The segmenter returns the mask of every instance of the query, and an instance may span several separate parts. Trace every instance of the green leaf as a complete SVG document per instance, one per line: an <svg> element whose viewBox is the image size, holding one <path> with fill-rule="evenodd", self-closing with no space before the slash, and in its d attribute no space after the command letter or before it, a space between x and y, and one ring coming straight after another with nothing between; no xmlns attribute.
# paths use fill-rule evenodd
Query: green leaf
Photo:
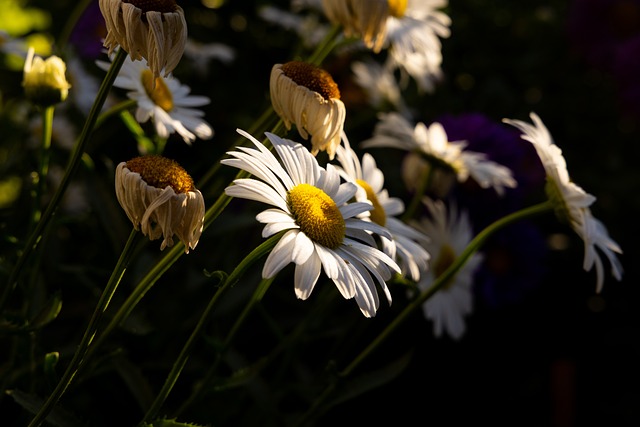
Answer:
<svg viewBox="0 0 640 427"><path fill-rule="evenodd" d="M81 422L76 416L56 405L47 417L46 421L55 426L60 427L77 427L87 424ZM44 399L34 395L17 390L7 390L6 394L12 397L16 403L17 403L26 410L35 415L44 403Z"/></svg>
<svg viewBox="0 0 640 427"><path fill-rule="evenodd" d="M57 318L62 306L62 300L60 292L56 292L47 302L37 315L33 318L29 325L28 330L33 331L41 328L48 324Z"/></svg>

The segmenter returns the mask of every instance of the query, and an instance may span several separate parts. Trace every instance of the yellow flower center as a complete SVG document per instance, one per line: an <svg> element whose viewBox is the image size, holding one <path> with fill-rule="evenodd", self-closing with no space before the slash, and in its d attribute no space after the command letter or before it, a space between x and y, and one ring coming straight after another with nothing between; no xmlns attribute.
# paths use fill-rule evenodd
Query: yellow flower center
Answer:
<svg viewBox="0 0 640 427"><path fill-rule="evenodd" d="M141 78L145 91L149 97L154 103L167 112L170 112L173 108L173 99L172 94L165 82L161 77L154 78L153 71L146 69L141 73Z"/></svg>
<svg viewBox="0 0 640 427"><path fill-rule="evenodd" d="M403 16L406 10L408 0L388 0L389 15L399 18Z"/></svg>
<svg viewBox="0 0 640 427"><path fill-rule="evenodd" d="M139 173L142 179L149 185L158 188L163 189L170 185L176 193L186 193L195 189L194 182L188 173L175 161L158 155L147 155L134 158L126 162L126 167L133 172Z"/></svg>
<svg viewBox="0 0 640 427"><path fill-rule="evenodd" d="M378 225L385 226L386 222L386 213L384 209L381 205L375 193L367 182L363 180L358 179L356 182L365 190L368 200L373 204L373 208L370 212L370 219Z"/></svg>
<svg viewBox="0 0 640 427"><path fill-rule="evenodd" d="M437 278L441 276L451 265L455 260L457 256L453 248L449 245L446 244L442 246L433 266L434 277ZM445 289L450 287L453 282L450 277L447 283L442 287Z"/></svg>
<svg viewBox="0 0 640 427"><path fill-rule="evenodd" d="M123 0L124 3L128 3L133 5L140 9L145 13L149 11L155 11L163 13L170 13L176 11L177 5L175 0Z"/></svg>
<svg viewBox="0 0 640 427"><path fill-rule="evenodd" d="M342 243L345 236L345 221L340 211L333 200L322 190L308 184L300 184L288 191L287 198L287 203L291 211L296 223L305 234L312 240L330 249L337 249Z"/></svg>
<svg viewBox="0 0 640 427"><path fill-rule="evenodd" d="M330 74L326 71L320 68L308 63L300 61L292 61L282 65L281 69L284 74L296 83L320 94L325 100L336 99L340 99L340 93L337 85Z"/></svg>

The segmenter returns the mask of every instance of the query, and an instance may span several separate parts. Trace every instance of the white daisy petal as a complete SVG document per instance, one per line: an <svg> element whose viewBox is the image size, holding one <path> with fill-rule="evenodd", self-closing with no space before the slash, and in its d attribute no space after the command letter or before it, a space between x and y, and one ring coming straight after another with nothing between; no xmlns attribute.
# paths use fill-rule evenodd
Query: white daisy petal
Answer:
<svg viewBox="0 0 640 427"><path fill-rule="evenodd" d="M290 263L295 263L295 295L301 299L307 299L313 290L322 270L333 282L342 296L348 299L358 295L358 306L367 317L373 317L378 307L378 296L372 277L378 280L388 299L390 295L384 281L391 277L391 271L400 271L398 266L392 259L377 248L373 234L379 231L382 235L388 235L388 231L378 225L354 218L372 207L369 203L347 204L358 190L358 186L350 182L342 183L337 169L330 164L326 170L319 166L314 156L302 145L270 134L266 136L273 145L277 158L261 143L244 131L237 131L251 140L256 148L238 147L237 151L228 152L230 158L222 160L222 164L238 168L253 174L256 178L238 179L224 190L227 195L263 202L276 207L264 210L256 216L257 220L265 225L262 232L264 238L287 229L267 258L262 273L264 278L271 278ZM350 236L356 236L361 242L356 242Z"/></svg>
<svg viewBox="0 0 640 427"><path fill-rule="evenodd" d="M586 271L590 271L595 265L596 273L596 292L601 292L604 280L604 269L600 255L596 248L608 258L611 266L611 273L617 281L622 279L622 266L616 255L623 252L616 242L611 239L605 226L592 216L589 206L595 202L596 198L571 181L561 149L555 144L548 130L538 115L532 112L530 117L534 125L518 120L505 119L502 121L523 131L522 139L529 141L534 147L546 172L548 184L546 188L549 198L556 207L556 212L562 220L568 223L574 231L583 241L585 245L583 267Z"/></svg>

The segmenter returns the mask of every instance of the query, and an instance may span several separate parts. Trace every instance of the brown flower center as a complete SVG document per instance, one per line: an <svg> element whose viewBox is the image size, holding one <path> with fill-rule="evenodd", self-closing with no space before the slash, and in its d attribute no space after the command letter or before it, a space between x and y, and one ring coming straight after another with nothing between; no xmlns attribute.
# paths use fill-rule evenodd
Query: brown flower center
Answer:
<svg viewBox="0 0 640 427"><path fill-rule="evenodd" d="M143 14L150 11L155 11L163 13L168 13L175 12L177 8L177 4L175 0L123 0L124 3L128 3L133 5L142 10Z"/></svg>
<svg viewBox="0 0 640 427"><path fill-rule="evenodd" d="M281 65L282 72L296 83L320 94L325 100L336 99L340 99L340 93L337 85L330 74L326 71L320 68L308 63L300 61L292 61Z"/></svg>
<svg viewBox="0 0 640 427"><path fill-rule="evenodd" d="M156 188L164 189L168 186L172 187L176 193L186 193L195 189L194 182L190 176L176 161L157 155L147 155L134 158L126 162L126 166L130 171L138 173L147 184Z"/></svg>

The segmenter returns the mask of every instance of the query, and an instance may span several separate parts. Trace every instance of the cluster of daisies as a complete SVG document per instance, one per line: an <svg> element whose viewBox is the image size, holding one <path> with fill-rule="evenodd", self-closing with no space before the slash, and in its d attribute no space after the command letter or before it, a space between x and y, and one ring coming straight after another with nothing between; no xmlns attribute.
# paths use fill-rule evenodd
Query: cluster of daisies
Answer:
<svg viewBox="0 0 640 427"><path fill-rule="evenodd" d="M413 282L418 290L427 292L468 246L474 236L468 213L452 204L424 197L418 199L421 217L405 220L405 203L385 190L384 174L369 152L359 157L343 131L347 114L338 86L327 71L302 60L273 65L270 78L271 105L289 132L294 129L310 146L267 132L263 141L239 129L250 145L231 150L222 164L250 173L250 177L236 179L225 190L226 196L253 200L270 206L255 217L263 225L262 238L282 234L263 266L262 277L271 278L293 262L295 296L304 300L311 295L322 274L332 281L345 299L354 299L364 316L375 317L380 305L378 289L391 304L390 280L400 277ZM445 169L459 182L473 180L482 188L501 195L518 185L510 169L489 159L484 153L468 150L466 141L450 141L441 123L412 123L400 96L403 79L413 77L420 91L430 91L441 76L440 38L449 37L450 20L442 10L447 0L397 1L324 0L295 2L297 7L321 11L327 20L298 18L296 14L265 7L262 16L307 36L317 35L307 42L313 46L329 31L326 22L342 27L345 40L353 39L376 54L386 48L385 64L368 61L352 64L355 79L369 92L373 104L384 98L399 109L380 116L371 138L361 143L359 148L389 147L406 151L410 167L404 167L405 180L415 186L410 189L420 195L421 185L435 165ZM115 82L136 104L135 118L142 123L152 119L158 136L180 135L186 143L213 137L213 131L198 108L209 103L209 98L190 94L190 89L171 76L188 42L183 10L173 2L163 2L162 9L154 9L150 2L99 1L108 31L104 44L111 58L122 48L128 55ZM133 224L151 239L163 238L161 249L172 246L176 235L187 251L195 248L204 230L205 201L187 173L178 164L160 156L142 156L117 165L116 196ZM623 270L617 256L622 249L610 238L604 225L592 216L590 206L596 199L570 180L562 154L537 114L531 113L532 123L504 119L522 132L522 139L533 145L547 174L547 194L560 220L567 222L585 243L584 270L596 269L598 292L605 281L602 254L609 260L612 275L620 281ZM465 330L464 318L473 310L473 273L482 262L482 253L476 253L456 272L454 277L423 305L425 316L433 321L435 334L460 338ZM328 163L321 165L316 154L326 152ZM106 62L97 62L106 71L111 65Z"/></svg>

